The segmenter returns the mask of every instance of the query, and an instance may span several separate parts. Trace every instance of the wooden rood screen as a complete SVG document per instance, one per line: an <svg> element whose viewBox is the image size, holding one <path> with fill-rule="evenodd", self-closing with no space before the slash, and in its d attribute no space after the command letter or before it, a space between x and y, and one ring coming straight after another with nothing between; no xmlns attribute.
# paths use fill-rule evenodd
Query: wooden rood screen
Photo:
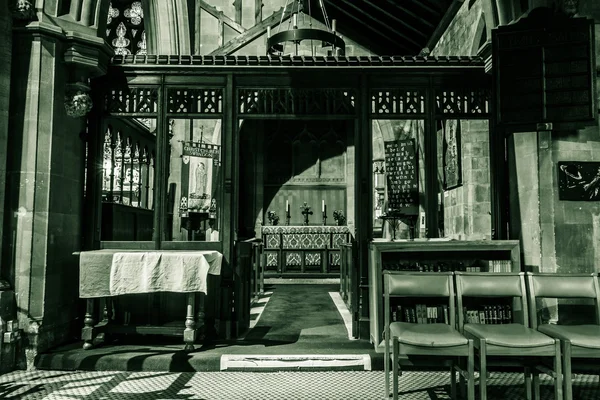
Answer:
<svg viewBox="0 0 600 400"><path fill-rule="evenodd" d="M95 82L95 104L103 104L94 108L101 132L93 132L97 141L91 148L99 160L106 145L115 147L114 131L109 138L105 127L111 119L127 118L139 121L150 121L151 129L138 129L142 133L131 142L130 170L140 182L122 186L128 176L126 169L124 179L114 179L118 171L108 169L108 186L97 180L104 174L89 174L88 193L104 193L105 201L137 207L152 213L152 224L143 235L126 240L151 240L157 248L170 239L168 233L172 226L172 215L177 215L178 206L170 192L169 174L173 172L173 165L169 165L170 153L177 145L173 141L172 122L175 117L204 121L217 121L220 134L221 157L218 177L223 195L216 200L215 225L220 231L218 242L225 256L231 255L237 220L236 204L238 195L239 125L242 119L344 120L353 122L356 167L354 188L355 210L371 209L372 198L371 121L375 119L417 119L423 121L426 141L420 150L425 152L428 165L421 171L425 192L438 193L436 145L437 125L443 119L488 119L491 113L491 79L484 73L484 61L476 57L311 57L228 56L115 56L107 75ZM355 226L359 236L368 237L373 222L371 216L357 213ZM97 248L100 244L95 244L99 207L91 207L88 246ZM433 210L427 221L429 233L435 234L438 224L434 201L427 206ZM503 198L499 191L491 190L497 197L493 202ZM98 169L102 164L94 163L89 166ZM502 221L495 221L498 227L503 226Z"/></svg>

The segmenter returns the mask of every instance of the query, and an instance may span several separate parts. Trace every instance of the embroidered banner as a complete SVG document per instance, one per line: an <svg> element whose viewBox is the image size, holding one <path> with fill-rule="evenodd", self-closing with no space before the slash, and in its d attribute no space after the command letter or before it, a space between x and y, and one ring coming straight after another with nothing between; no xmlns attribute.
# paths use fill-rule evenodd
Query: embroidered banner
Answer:
<svg viewBox="0 0 600 400"><path fill-rule="evenodd" d="M218 170L220 153L220 146L208 143L187 141L183 142L182 163L182 193L180 203L180 211L205 212L216 213L216 187L213 187L213 182L218 182Z"/></svg>

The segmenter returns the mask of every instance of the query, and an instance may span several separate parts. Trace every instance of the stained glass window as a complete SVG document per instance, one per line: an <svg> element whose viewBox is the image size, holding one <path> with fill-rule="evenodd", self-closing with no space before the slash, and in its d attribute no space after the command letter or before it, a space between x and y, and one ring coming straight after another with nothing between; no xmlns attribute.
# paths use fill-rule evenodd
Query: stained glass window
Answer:
<svg viewBox="0 0 600 400"><path fill-rule="evenodd" d="M144 27L144 14L141 1L123 0L112 0L110 3L107 21L106 36L107 40L113 47L116 55L128 55L132 54L143 55L147 54L147 48L146 35Z"/></svg>

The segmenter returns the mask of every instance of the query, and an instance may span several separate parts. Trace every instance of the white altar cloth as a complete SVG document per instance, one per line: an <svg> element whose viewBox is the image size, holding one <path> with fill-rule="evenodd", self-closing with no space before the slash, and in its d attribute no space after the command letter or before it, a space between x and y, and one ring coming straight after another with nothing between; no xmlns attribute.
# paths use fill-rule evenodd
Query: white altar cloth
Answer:
<svg viewBox="0 0 600 400"><path fill-rule="evenodd" d="M81 252L80 259L80 298L89 298L115 296L125 294L133 294L159 292L200 292L207 293L207 275L221 275L222 254L216 251L180 251L176 250L168 251L123 250L106 249L102 250Z"/></svg>

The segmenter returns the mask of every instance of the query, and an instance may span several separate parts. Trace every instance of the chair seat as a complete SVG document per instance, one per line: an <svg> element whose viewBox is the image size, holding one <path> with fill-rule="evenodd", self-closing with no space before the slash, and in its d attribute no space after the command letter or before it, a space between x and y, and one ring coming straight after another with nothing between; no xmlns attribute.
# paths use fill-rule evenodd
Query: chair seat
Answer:
<svg viewBox="0 0 600 400"><path fill-rule="evenodd" d="M567 325L562 325L544 324L537 327L539 331L551 337L563 340L570 341L572 345L588 348L600 349L600 325L575 325L571 326Z"/></svg>
<svg viewBox="0 0 600 400"><path fill-rule="evenodd" d="M554 339L537 331L520 324L465 324L463 329L467 332L480 339L485 339L488 344L505 347L520 347L524 348L533 347L539 347L554 344Z"/></svg>
<svg viewBox="0 0 600 400"><path fill-rule="evenodd" d="M456 330L450 326L442 323L428 324L419 324L400 322L395 322L390 324L390 336L399 338L399 342L404 344L425 347L448 347L466 345L469 341Z"/></svg>

